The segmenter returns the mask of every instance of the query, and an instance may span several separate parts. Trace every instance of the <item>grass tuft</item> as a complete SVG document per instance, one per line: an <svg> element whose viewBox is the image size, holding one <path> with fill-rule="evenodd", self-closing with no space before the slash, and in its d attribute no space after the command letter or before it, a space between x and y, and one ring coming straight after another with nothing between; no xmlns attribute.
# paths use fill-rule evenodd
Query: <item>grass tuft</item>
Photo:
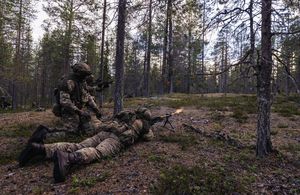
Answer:
<svg viewBox="0 0 300 195"><path fill-rule="evenodd" d="M235 118L237 122L242 123L246 123L248 118L246 111L245 113L241 108L237 109L238 108L234 109L233 114L232 113L231 117Z"/></svg>
<svg viewBox="0 0 300 195"><path fill-rule="evenodd" d="M193 145L198 144L197 138L193 135L189 134L181 135L175 134L171 134L173 135L164 136L166 135L161 135L160 138L163 142L172 143L178 143L176 144L180 145L182 150L186 150L189 147Z"/></svg>
<svg viewBox="0 0 300 195"><path fill-rule="evenodd" d="M82 179L75 176L73 176L72 181L72 188L74 189L82 187L93 187L96 183L105 181L109 176L109 174L108 172L104 172L103 174L95 176L95 177L82 178Z"/></svg>
<svg viewBox="0 0 300 195"><path fill-rule="evenodd" d="M36 129L37 125L38 124L30 123L19 123L21 124L17 124L8 128L1 128L0 131L0 137L30 137L33 131Z"/></svg>
<svg viewBox="0 0 300 195"><path fill-rule="evenodd" d="M177 165L177 166L161 171L161 173L157 183L151 186L150 190L151 194L158 194L156 195L165 194L231 194L235 192L244 192L243 188L239 184L239 183L231 173L220 166L216 166L209 170L209 169L196 166L191 168L188 168L182 165Z"/></svg>
<svg viewBox="0 0 300 195"><path fill-rule="evenodd" d="M157 155L153 154L148 156L148 161L156 163L165 163L166 159L164 157Z"/></svg>
<svg viewBox="0 0 300 195"><path fill-rule="evenodd" d="M300 98L296 96L292 96L287 98L288 97L278 96L274 102L273 107L273 111L277 113L281 116L286 117L292 117L295 115L300 115L300 111L299 110L300 106L299 101L300 103Z"/></svg>

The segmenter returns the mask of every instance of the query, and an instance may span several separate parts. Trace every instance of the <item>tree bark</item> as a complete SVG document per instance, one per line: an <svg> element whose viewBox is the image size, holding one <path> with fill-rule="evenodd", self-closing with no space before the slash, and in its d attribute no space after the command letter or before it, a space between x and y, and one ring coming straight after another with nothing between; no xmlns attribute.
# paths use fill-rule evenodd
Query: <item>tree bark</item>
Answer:
<svg viewBox="0 0 300 195"><path fill-rule="evenodd" d="M19 3L19 8L17 24L17 30L16 45L16 49L14 62L16 67L16 74L13 83L13 100L12 105L13 109L16 109L18 107L19 99L16 92L16 89L18 89L18 82L20 78L22 73L21 54L21 41L23 17L23 0L20 0Z"/></svg>
<svg viewBox="0 0 300 195"><path fill-rule="evenodd" d="M249 12L250 28L250 52L249 56L250 60L250 66L251 64L254 68L255 66L255 37L254 25L253 8L253 2L254 4L253 0L250 0L249 8Z"/></svg>
<svg viewBox="0 0 300 195"><path fill-rule="evenodd" d="M226 71L228 66L228 46L227 35L226 33L225 49L224 62L224 67ZM229 74L227 70L226 72L224 74L224 91L225 95L227 94L228 90L228 80Z"/></svg>
<svg viewBox="0 0 300 195"><path fill-rule="evenodd" d="M122 111L123 107L123 99L124 83L123 79L124 75L124 49L125 29L126 8L126 5L127 1L125 0L119 0L118 11L118 18L117 35L116 48L115 65L116 69L115 78L115 82L114 103L114 115L115 115L121 111Z"/></svg>
<svg viewBox="0 0 300 195"><path fill-rule="evenodd" d="M256 66L255 57L255 38L254 21L253 12L254 0L250 0L249 8L248 8L249 10L248 15L249 13L250 27L250 52L249 56L250 60L250 66L254 67L254 68L258 66ZM251 85L251 83L254 83L251 77L250 82L250 84L248 79L247 78L247 83L249 89L249 85ZM245 76L247 76L246 74ZM250 90L246 90L248 91Z"/></svg>
<svg viewBox="0 0 300 195"><path fill-rule="evenodd" d="M169 15L169 5L167 2L167 7L166 16L164 32L163 49L163 54L162 71L162 78L161 76L162 82L162 94L166 91L167 87L167 75L166 77L167 71L167 59L168 47L167 49L168 43L168 33Z"/></svg>
<svg viewBox="0 0 300 195"><path fill-rule="evenodd" d="M289 96L290 92L290 75L289 77L290 69L290 58L286 58L286 70L287 68L286 73L287 71L286 75L286 79L285 77L286 81L285 84L285 88L286 96ZM289 57L289 54L288 55Z"/></svg>
<svg viewBox="0 0 300 195"><path fill-rule="evenodd" d="M168 10L169 18L168 16L169 21L169 25L168 44L168 91L169 93L173 93L173 32L172 9L172 0L168 0Z"/></svg>
<svg viewBox="0 0 300 195"><path fill-rule="evenodd" d="M105 33L106 17L106 0L104 0L103 9L102 27L101 43L100 66L100 74L99 74L101 78L102 82L104 79L104 53L105 37ZM99 105L102 107L104 99L104 97L103 92L100 92Z"/></svg>
<svg viewBox="0 0 300 195"><path fill-rule="evenodd" d="M144 95L145 97L149 97L150 93L150 84L149 86L150 80L150 71L151 67L150 65L151 59L151 55L152 37L152 0L150 0L149 4L149 8L148 25L148 36L147 51L146 68L145 83L144 90L145 94Z"/></svg>
<svg viewBox="0 0 300 195"><path fill-rule="evenodd" d="M187 83L187 91L188 95L190 93L191 83L191 31L189 28L188 33L188 68Z"/></svg>
<svg viewBox="0 0 300 195"><path fill-rule="evenodd" d="M204 68L205 64L204 66L205 56L204 57L205 53L205 29L206 17L205 19L206 15L206 4L205 0L203 2L203 8L202 25L203 25L202 30L202 46L201 50L202 48L201 54L202 52L201 65L201 72L203 75L201 77L201 83L202 89L200 89L201 94L202 96L205 91L204 88L205 77L204 74Z"/></svg>
<svg viewBox="0 0 300 195"><path fill-rule="evenodd" d="M64 74L66 74L68 73L70 69L71 53L72 35L72 28L74 17L73 5L73 0L71 0L70 5L70 12L67 21L67 28L65 34L65 42L64 47L65 51L64 62Z"/></svg>
<svg viewBox="0 0 300 195"><path fill-rule="evenodd" d="M261 56L257 74L257 86L258 108L257 135L256 155L259 157L264 157L272 152L272 146L270 134L270 119L271 97L271 84L272 62L272 47L271 36L272 38L271 29L271 18L272 0L261 0L262 4L262 11L261 9L262 18L261 35L262 33L261 46Z"/></svg>

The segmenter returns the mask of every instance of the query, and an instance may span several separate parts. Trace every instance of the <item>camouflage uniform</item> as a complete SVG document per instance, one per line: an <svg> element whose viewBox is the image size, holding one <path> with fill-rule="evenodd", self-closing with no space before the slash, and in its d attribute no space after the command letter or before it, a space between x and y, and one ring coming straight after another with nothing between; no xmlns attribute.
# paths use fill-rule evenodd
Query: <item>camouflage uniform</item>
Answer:
<svg viewBox="0 0 300 195"><path fill-rule="evenodd" d="M90 70L87 64L80 63L76 64L72 67L73 71L71 75L67 78L62 78L56 93L56 99L57 103L53 106L53 112L56 116L60 117L63 125L62 127L51 129L50 131L52 135L59 134L59 135L70 132L71 133L78 133L79 130L85 133L91 129L91 125L85 125L79 127L79 124L84 122L81 119L83 113L90 115L90 111L95 112L97 117L101 117L100 111L98 108L94 98L89 92L89 88L85 80L85 78L90 74ZM79 65L79 67L83 66L87 69L83 73L77 70ZM85 108L90 109L84 113L83 109ZM88 129L84 129L85 126Z"/></svg>
<svg viewBox="0 0 300 195"><path fill-rule="evenodd" d="M29 141L25 149L21 153L19 159L19 165L24 166L33 156L41 155L54 161L54 167L53 171L55 182L63 182L70 167L75 164L85 164L97 160L99 160L104 157L116 154L123 148L127 147L135 143L140 138L149 138L153 137L153 133L151 127L155 122L153 121L162 121L161 117L152 118L149 110L142 108L134 112L122 112L116 115L114 121L107 123L101 123L98 127L97 134L79 143L69 143L65 142L49 144L43 144L33 140Z"/></svg>
<svg viewBox="0 0 300 195"><path fill-rule="evenodd" d="M74 152L79 159L80 157L79 163L89 163L95 160L98 160L104 157L112 155L120 151L121 148L131 145L137 141L138 139L142 137L148 140L154 136L152 131L147 123L147 121L139 119L132 119L135 120L129 123L126 123L118 121L114 121L109 123L100 125L97 134L79 143L69 143L65 142L50 144L45 144L46 157L51 159L56 151L61 151L70 153Z"/></svg>

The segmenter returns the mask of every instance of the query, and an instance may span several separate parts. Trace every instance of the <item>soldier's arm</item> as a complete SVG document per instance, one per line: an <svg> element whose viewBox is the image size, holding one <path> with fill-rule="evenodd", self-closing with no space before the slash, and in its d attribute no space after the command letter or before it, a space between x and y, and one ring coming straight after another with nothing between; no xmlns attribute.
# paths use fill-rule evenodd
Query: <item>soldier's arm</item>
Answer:
<svg viewBox="0 0 300 195"><path fill-rule="evenodd" d="M86 85L88 86L86 87L88 92L90 93L88 94L92 94L90 95L95 96L97 87L95 86Z"/></svg>
<svg viewBox="0 0 300 195"><path fill-rule="evenodd" d="M73 112L77 114L81 114L82 111L73 103L70 97L70 94L64 91L60 91L60 103L62 107L70 111L71 112Z"/></svg>
<svg viewBox="0 0 300 195"><path fill-rule="evenodd" d="M90 107L96 115L98 117L96 118L101 118L101 114L100 110L97 105L95 101L94 96L90 95L89 94L88 101L88 107Z"/></svg>
<svg viewBox="0 0 300 195"><path fill-rule="evenodd" d="M60 91L60 98L59 102L61 106L68 110L77 114L81 114L82 112L74 103L71 99L70 93L72 93L75 87L75 85L73 81L72 80L68 80L67 83L67 89L65 90Z"/></svg>
<svg viewBox="0 0 300 195"><path fill-rule="evenodd" d="M143 135L143 139L146 141L150 141L154 139L155 136L151 127L148 132L149 133L147 133Z"/></svg>

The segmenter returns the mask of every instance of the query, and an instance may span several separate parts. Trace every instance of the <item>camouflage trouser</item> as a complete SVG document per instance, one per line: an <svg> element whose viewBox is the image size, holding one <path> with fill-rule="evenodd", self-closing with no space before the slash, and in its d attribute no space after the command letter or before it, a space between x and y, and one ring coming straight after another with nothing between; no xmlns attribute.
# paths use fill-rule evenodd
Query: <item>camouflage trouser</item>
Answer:
<svg viewBox="0 0 300 195"><path fill-rule="evenodd" d="M51 128L49 133L48 133L46 137L47 139L64 138L69 135L74 135L82 133L86 134L91 136L96 134L101 131L102 122L98 119L96 117L92 117L91 121L86 123L82 126L80 128L82 129L79 129L79 121L78 116L74 115L76 116L64 116L61 118L62 126L53 128Z"/></svg>
<svg viewBox="0 0 300 195"><path fill-rule="evenodd" d="M69 143L65 142L50 144L45 144L46 153L46 157L48 158L52 158L55 151L57 151L57 150L66 152L70 153L74 152L78 153L81 158L81 163L89 163L95 160L99 160L103 157L112 155L119 152L122 147L122 145L120 141L116 135L110 132L100 132L92 137L85 140L79 143Z"/></svg>
<svg viewBox="0 0 300 195"><path fill-rule="evenodd" d="M143 134L143 123L139 120L131 126L124 124L120 124L114 121L108 124L103 124L101 129L99 126L100 132L93 136L79 143L66 143L68 142L49 144L45 144L46 154L47 158L52 158L55 151L59 150L70 153L75 152L81 157L81 163L89 163L95 160L99 160L103 157L113 155L119 152L122 147L131 145L137 141L141 135L142 136L148 135L147 139L154 134L150 129L147 134Z"/></svg>
<svg viewBox="0 0 300 195"><path fill-rule="evenodd" d="M77 115L64 115L60 118L61 120L62 125L58 127L52 128L48 131L51 131L46 135L46 139L61 138L65 138L66 136L66 134L73 134L77 133L78 129L79 121L79 119Z"/></svg>

